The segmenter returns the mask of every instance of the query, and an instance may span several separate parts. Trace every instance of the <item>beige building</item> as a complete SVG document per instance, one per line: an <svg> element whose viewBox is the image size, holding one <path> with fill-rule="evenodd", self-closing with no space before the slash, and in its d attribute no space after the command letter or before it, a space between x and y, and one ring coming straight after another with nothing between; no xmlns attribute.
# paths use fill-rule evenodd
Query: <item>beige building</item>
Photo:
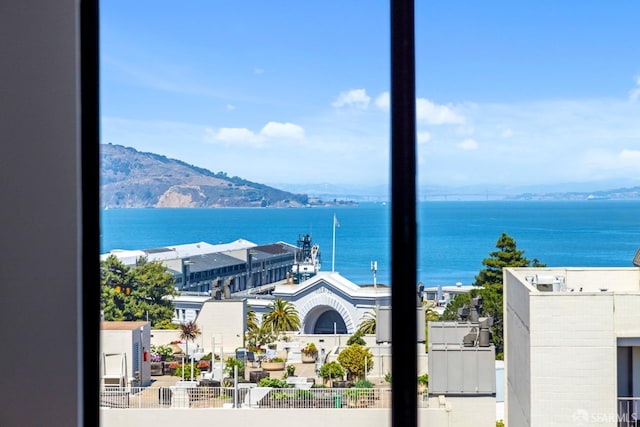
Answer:
<svg viewBox="0 0 640 427"><path fill-rule="evenodd" d="M150 340L150 323L142 321L112 321L100 323L100 347L101 351L100 360L100 370L101 386L148 386L151 382L151 377L149 360Z"/></svg>
<svg viewBox="0 0 640 427"><path fill-rule="evenodd" d="M640 397L640 268L508 268L504 270L505 414L507 425L517 427L586 425L591 426L617 426L619 421L624 422L637 419Z"/></svg>

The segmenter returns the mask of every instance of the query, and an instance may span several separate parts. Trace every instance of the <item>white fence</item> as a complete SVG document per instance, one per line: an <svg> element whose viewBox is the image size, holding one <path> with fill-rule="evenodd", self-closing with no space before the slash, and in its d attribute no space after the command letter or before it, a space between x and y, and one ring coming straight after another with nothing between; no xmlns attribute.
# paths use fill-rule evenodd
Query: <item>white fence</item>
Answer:
<svg viewBox="0 0 640 427"><path fill-rule="evenodd" d="M105 408L237 408L245 407L264 408L391 408L391 388L313 388L309 389L281 388L252 388L212 387L108 387L100 391L100 407ZM427 400L420 394L418 398L419 406L426 407Z"/></svg>

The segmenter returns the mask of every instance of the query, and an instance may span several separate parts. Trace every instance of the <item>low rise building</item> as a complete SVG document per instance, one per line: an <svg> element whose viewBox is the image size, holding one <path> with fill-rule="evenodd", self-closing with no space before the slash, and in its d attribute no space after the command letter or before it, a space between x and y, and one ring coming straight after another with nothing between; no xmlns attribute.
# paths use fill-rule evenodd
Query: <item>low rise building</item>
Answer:
<svg viewBox="0 0 640 427"><path fill-rule="evenodd" d="M106 321L100 323L100 377L102 386L114 386L118 387L131 386L141 387L149 385L151 381L151 376L149 360L150 340L150 323L142 321Z"/></svg>
<svg viewBox="0 0 640 427"><path fill-rule="evenodd" d="M174 277L176 289L181 292L204 293L219 299L234 293L259 288L289 279L299 254L302 248L283 242L260 245L241 239L229 243L213 245L203 242L139 250L113 250L100 256L103 261L110 256L114 256L126 265L133 266L140 257L146 257L148 261L161 261Z"/></svg>
<svg viewBox="0 0 640 427"><path fill-rule="evenodd" d="M601 426L636 425L640 412L640 305L640 268L505 268L504 275L505 409L506 425L521 427L587 425Z"/></svg>

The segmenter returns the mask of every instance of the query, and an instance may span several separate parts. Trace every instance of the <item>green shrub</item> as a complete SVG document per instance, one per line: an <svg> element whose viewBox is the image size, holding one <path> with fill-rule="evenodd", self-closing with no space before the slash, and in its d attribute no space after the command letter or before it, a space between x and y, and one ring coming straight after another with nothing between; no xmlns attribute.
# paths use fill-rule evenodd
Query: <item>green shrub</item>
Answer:
<svg viewBox="0 0 640 427"><path fill-rule="evenodd" d="M317 348L313 342L309 342L301 351L303 354L307 355L311 355L319 353Z"/></svg>
<svg viewBox="0 0 640 427"><path fill-rule="evenodd" d="M245 368L244 361L233 357L228 357L225 363L224 374L232 378L234 374L234 367L238 366L238 376L243 379Z"/></svg>
<svg viewBox="0 0 640 427"><path fill-rule="evenodd" d="M425 374L418 376L418 384L428 386L429 380L429 376L426 372Z"/></svg>
<svg viewBox="0 0 640 427"><path fill-rule="evenodd" d="M282 380L276 378L264 377L259 380L258 385L260 387L284 388L288 387L287 386L286 382Z"/></svg>
<svg viewBox="0 0 640 427"><path fill-rule="evenodd" d="M158 322L153 325L153 329L178 330L177 329L179 328L179 324L174 323L170 320L165 319Z"/></svg>
<svg viewBox="0 0 640 427"><path fill-rule="evenodd" d="M363 333L359 330L357 330L347 341L347 346L350 346L354 344L358 344L362 346L366 346L366 342L362 337Z"/></svg>
<svg viewBox="0 0 640 427"><path fill-rule="evenodd" d="M184 380L191 380L191 363L184 363ZM173 375L182 378L183 368L180 362L175 368ZM200 377L201 371L194 363L193 374L193 379L195 380Z"/></svg>
<svg viewBox="0 0 640 427"><path fill-rule="evenodd" d="M363 379L355 382L353 386L356 388L372 388L374 387L373 383L368 380Z"/></svg>
<svg viewBox="0 0 640 427"><path fill-rule="evenodd" d="M373 368L373 356L367 347L364 347L357 343L349 346L341 351L338 356L338 361L348 374L349 374L348 379L352 379L356 380L365 377L367 372L370 372Z"/></svg>
<svg viewBox="0 0 640 427"><path fill-rule="evenodd" d="M338 378L342 379L344 377L345 371L343 367L337 362L333 361L328 363L323 364L319 371L319 376L324 379L334 379Z"/></svg>

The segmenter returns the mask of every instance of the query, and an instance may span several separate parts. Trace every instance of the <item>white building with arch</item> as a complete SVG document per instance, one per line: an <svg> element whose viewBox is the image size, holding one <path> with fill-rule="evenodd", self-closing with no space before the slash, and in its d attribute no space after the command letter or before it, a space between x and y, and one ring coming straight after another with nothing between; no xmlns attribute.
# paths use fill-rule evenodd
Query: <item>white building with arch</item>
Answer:
<svg viewBox="0 0 640 427"><path fill-rule="evenodd" d="M348 280L336 272L320 272L309 279L298 284L278 284L270 296L248 298L247 303L250 309L256 312L258 319L265 313L269 312L269 306L274 299L281 299L292 303L298 312L301 323L300 333L307 334L353 334L356 330L365 313L374 311L377 306L389 306L391 302L391 291L389 287L383 286L360 286Z"/></svg>

